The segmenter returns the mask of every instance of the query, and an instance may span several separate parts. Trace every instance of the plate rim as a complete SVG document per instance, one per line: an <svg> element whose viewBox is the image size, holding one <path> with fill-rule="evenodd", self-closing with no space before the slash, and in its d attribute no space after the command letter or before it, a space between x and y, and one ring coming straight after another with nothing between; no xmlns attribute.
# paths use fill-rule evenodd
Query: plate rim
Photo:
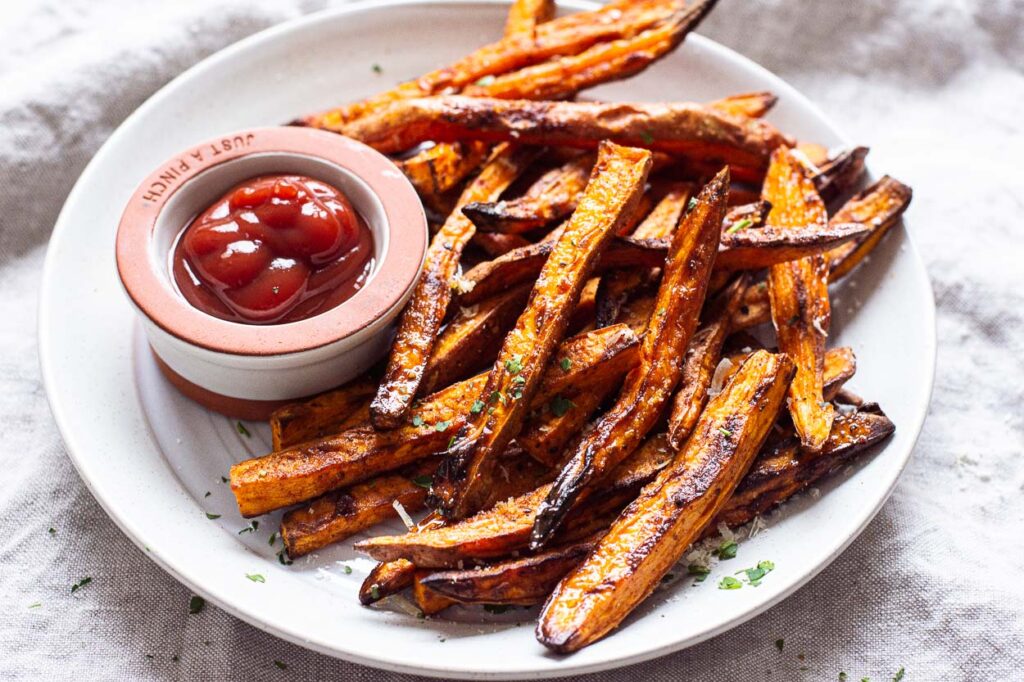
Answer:
<svg viewBox="0 0 1024 682"><path fill-rule="evenodd" d="M821 562L769 599L699 635L636 653L619 655L614 652L597 661L574 664L572 658L551 657L552 666L541 670L496 672L471 669L456 663L425 661L418 666L403 662L399 657L385 658L363 654L358 649L324 645L261 617L257 611L238 604L191 578L186 568L178 566L175 558L150 548L132 522L116 510L110 500L98 494L94 481L86 474L88 455L83 455L66 411L75 407L62 404L50 357L54 351L50 309L52 274L57 258L54 245L73 220L68 214L83 185L83 180L92 174L121 129L159 103L177 83L233 57L253 43L345 15L405 5L508 5L507 0L363 0L319 11L268 27L209 55L166 83L118 125L80 174L67 197L55 223L47 247L38 302L37 328L40 368L48 403L69 458L95 500L131 542L174 578L225 611L255 627L307 649L369 667L441 678L455 675L469 679L533 679L583 674L629 666L685 649L738 626L788 598L833 562L864 530L893 493L916 447L933 395L937 358L937 334L934 292L923 260L906 226L902 227L909 256L914 264L913 276L920 281L926 294L923 309L928 373L925 399L913 415L913 424L900 425L901 431L912 433L896 472L875 504L863 512L855 530L837 544ZM700 44L718 59L741 64L777 86L776 93L792 99L813 112L845 144L851 143L813 101L758 63L706 37L693 33L686 40ZM590 0L559 0L560 7L580 11L599 6ZM147 422L146 429L155 442Z"/></svg>

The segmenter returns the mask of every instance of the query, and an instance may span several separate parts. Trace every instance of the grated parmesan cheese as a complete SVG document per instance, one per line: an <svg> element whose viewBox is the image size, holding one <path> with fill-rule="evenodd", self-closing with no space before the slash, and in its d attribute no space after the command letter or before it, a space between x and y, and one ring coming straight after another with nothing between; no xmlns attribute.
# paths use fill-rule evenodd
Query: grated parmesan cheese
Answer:
<svg viewBox="0 0 1024 682"><path fill-rule="evenodd" d="M722 358L716 367L708 391L708 396L713 397L721 393L725 380L725 376L733 366L732 361L728 358Z"/></svg>
<svg viewBox="0 0 1024 682"><path fill-rule="evenodd" d="M399 500L395 499L391 504L409 531L412 531L416 526L411 517Z"/></svg>

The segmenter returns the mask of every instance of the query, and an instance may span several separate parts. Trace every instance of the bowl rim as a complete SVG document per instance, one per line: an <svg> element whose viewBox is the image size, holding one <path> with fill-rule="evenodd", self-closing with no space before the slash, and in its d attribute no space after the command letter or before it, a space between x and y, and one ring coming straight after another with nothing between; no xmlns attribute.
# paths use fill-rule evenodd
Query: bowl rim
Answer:
<svg viewBox="0 0 1024 682"><path fill-rule="evenodd" d="M417 280L427 250L427 219L418 195L404 174L384 155L351 138L311 128L280 126L236 130L198 143L170 157L141 182L125 206L118 226L115 249L118 274L124 289L137 311L166 333L188 345L218 353L240 356L286 355L313 350L358 336L386 322L388 313L403 302ZM241 159L263 155L285 155L312 158L336 166L365 183L383 207L389 243L368 283L353 297L324 312L299 321L269 325L252 325L219 319L192 306L169 286L158 268L163 266L148 256L160 215L174 195L207 171ZM401 225L401 239L394 231Z"/></svg>

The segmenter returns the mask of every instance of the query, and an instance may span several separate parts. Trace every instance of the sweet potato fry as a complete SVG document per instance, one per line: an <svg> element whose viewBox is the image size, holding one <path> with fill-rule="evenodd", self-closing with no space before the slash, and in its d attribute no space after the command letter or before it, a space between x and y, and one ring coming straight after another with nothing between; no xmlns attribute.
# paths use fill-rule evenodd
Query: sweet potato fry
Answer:
<svg viewBox="0 0 1024 682"><path fill-rule="evenodd" d="M486 375L480 375L444 389L424 399L416 408L412 420L398 429L381 433L365 423L334 436L301 444L295 447L244 461L233 466L230 473L231 487L243 516L253 516L311 499L327 492L409 464L441 451L464 422L466 413L486 383ZM635 364L639 342L635 334L622 325L576 336L563 342L556 358L570 358L568 369L563 369L560 362L553 362L545 374L535 397L536 405L541 405L568 389L618 379Z"/></svg>
<svg viewBox="0 0 1024 682"><path fill-rule="evenodd" d="M773 149L791 145L792 141L761 119L739 119L698 104L547 102L451 96L398 101L380 112L345 125L344 133L384 152L397 152L428 140L449 141L464 139L478 139L496 142L512 140L525 144L594 148L603 140L730 165L757 175L765 169Z"/></svg>
<svg viewBox="0 0 1024 682"><path fill-rule="evenodd" d="M420 195L432 196L441 195L453 189L483 163L490 152L490 147L486 143L477 141L441 143L421 151L406 159L399 160L395 163L409 179Z"/></svg>
<svg viewBox="0 0 1024 682"><path fill-rule="evenodd" d="M493 258L499 257L516 249L525 247L531 245L530 241L516 234L485 233L477 232L472 239L472 243L481 249L488 255Z"/></svg>
<svg viewBox="0 0 1024 682"><path fill-rule="evenodd" d="M376 390L377 380L369 376L361 376L339 388L319 395L305 401L290 404L276 410L269 419L271 430L273 447L275 451L309 440L329 435L334 427L365 405Z"/></svg>
<svg viewBox="0 0 1024 682"><path fill-rule="evenodd" d="M462 308L453 320L447 325L435 344L420 385L419 394L429 394L490 365L496 356L502 339L512 327L525 306L531 289L530 284L522 284L481 302L469 308Z"/></svg>
<svg viewBox="0 0 1024 682"><path fill-rule="evenodd" d="M725 505L763 443L782 404L795 366L786 356L761 351L753 355L723 392L711 400L687 443L667 468L625 509L587 559L563 579L544 605L536 631L539 642L560 653L571 653L597 640L618 626L629 613L648 596L689 545Z"/></svg>
<svg viewBox="0 0 1024 682"><path fill-rule="evenodd" d="M830 223L783 227L768 225L755 229L729 229L723 230L716 270L754 270L811 256L817 256L831 249L866 236L871 231L868 226L858 223Z"/></svg>
<svg viewBox="0 0 1024 682"><path fill-rule="evenodd" d="M420 567L453 568L464 562L504 556L527 546L537 507L549 492L551 485L543 485L533 491L499 503L466 519L444 526L398 536L380 536L357 542L355 548L380 561L408 559ZM633 498L640 487L652 480L675 454L662 434L649 439L617 468L602 487L600 496L596 497L579 510L571 514L558 538L566 543L582 538L607 525L609 516L615 514Z"/></svg>
<svg viewBox="0 0 1024 682"><path fill-rule="evenodd" d="M672 15L639 34L613 41L599 43L580 53L545 62L500 75L493 79L465 88L462 93L470 96L509 99L557 100L606 82L627 78L640 72L675 49L713 7L718 0L699 0L695 3L679 4Z"/></svg>
<svg viewBox="0 0 1024 682"><path fill-rule="evenodd" d="M615 270L602 277L598 293L595 325L599 328L614 323L623 304L635 291L655 281L660 274L660 268L632 268L621 270ZM669 187L664 196L646 218L637 226L632 236L638 239L655 239L671 237L689 201L693 188L689 183L676 183Z"/></svg>
<svg viewBox="0 0 1024 682"><path fill-rule="evenodd" d="M834 414L832 406L824 401L822 392L825 343L830 323L830 307L828 295L828 267L823 254L771 266L768 277L768 290L773 324L776 330L780 350L790 356L797 368L796 376L790 386L789 411L804 447L812 452L820 450L828 436ZM768 221L770 227L787 230L800 226L824 226L827 222L825 207L807 174L805 166L790 150L782 149L773 154L763 190L764 199L773 205Z"/></svg>
<svg viewBox="0 0 1024 682"><path fill-rule="evenodd" d="M767 202L760 200L748 203L732 206L727 213L723 223L723 232L730 233L749 228L761 228L764 224L770 211L771 207Z"/></svg>
<svg viewBox="0 0 1024 682"><path fill-rule="evenodd" d="M419 280L401 316L383 379L371 404L371 420L377 429L394 429L403 422L418 391L424 370L448 307L463 248L476 231L473 224L456 209L431 240ZM512 147L497 149L482 171L463 192L458 202L460 206L470 202L496 198L525 168L536 154Z"/></svg>
<svg viewBox="0 0 1024 682"><path fill-rule="evenodd" d="M829 277L832 282L846 275L870 253L890 229L897 223L912 199L912 189L887 175L877 182L852 198L833 216L832 221L851 221L860 222L870 227L870 233L853 241L837 247L828 252L825 257L830 267Z"/></svg>
<svg viewBox="0 0 1024 682"><path fill-rule="evenodd" d="M447 518L461 518L479 509L490 481L497 455L519 433L528 406L540 384L544 369L568 325L572 311L601 251L612 235L631 214L642 193L651 163L650 152L605 143L601 146L591 179L577 208L561 236L552 246L551 254L538 277L526 309L506 338L485 385L440 468L430 492Z"/></svg>
<svg viewBox="0 0 1024 682"><path fill-rule="evenodd" d="M722 350L731 322L746 289L747 277L738 277L716 302L716 309L704 327L694 334L687 349L683 365L680 387L674 398L669 418L669 441L674 448L680 449L692 431L706 403L713 376L721 358Z"/></svg>
<svg viewBox="0 0 1024 682"><path fill-rule="evenodd" d="M565 446L576 434L580 432L597 409L612 392L618 388L618 384L610 382L602 386L596 386L557 396L534 415L521 433L517 437L515 442L536 460L552 467L561 465L562 453Z"/></svg>
<svg viewBox="0 0 1024 682"><path fill-rule="evenodd" d="M513 0L506 21L504 33L505 37L532 36L537 26L552 19L555 13L555 0Z"/></svg>
<svg viewBox="0 0 1024 682"><path fill-rule="evenodd" d="M760 91L726 97L709 103L709 107L730 115L751 118L760 118L766 115L776 103L778 99L772 92Z"/></svg>
<svg viewBox="0 0 1024 682"><path fill-rule="evenodd" d="M688 213L674 235L656 299L656 312L651 317L641 347L640 364L628 375L615 405L573 446L571 454L538 512L531 538L531 548L536 550L549 541L570 510L595 490L597 484L636 448L654 425L679 381L682 371L678 358L683 355L696 327L704 300L708 278L714 265L722 222L725 214L729 183L729 169L723 169L699 194L694 208Z"/></svg>
<svg viewBox="0 0 1024 682"><path fill-rule="evenodd" d="M821 197L826 202L830 202L853 189L863 176L865 169L865 160L870 149L866 147L858 146L841 152L818 168L818 172L812 177L813 182Z"/></svg>
<svg viewBox="0 0 1024 682"><path fill-rule="evenodd" d="M396 594L413 585L417 567L411 562L403 559L379 563L370 572L361 585L358 596L361 604L368 606L388 596Z"/></svg>
<svg viewBox="0 0 1024 682"><path fill-rule="evenodd" d="M454 63L367 99L323 112L300 118L294 123L344 133L347 124L403 99L428 96L445 91L457 91L484 78L508 72L558 56L577 54L597 43L633 36L672 15L683 4L678 0L617 0L591 12L582 12L555 19L538 26L529 34L517 34L480 48Z"/></svg>
<svg viewBox="0 0 1024 682"><path fill-rule="evenodd" d="M765 445L725 506L705 529L704 536L716 531L719 522L735 528L745 525L757 516L780 504L864 452L893 432L893 424L873 405L850 414L837 416L826 445L817 457L798 456L800 443L792 436ZM464 603L533 605L544 601L563 577L583 561L605 533L604 529L580 542L545 550L524 558L506 560L473 569L437 571L421 577L422 583L440 595Z"/></svg>
<svg viewBox="0 0 1024 682"><path fill-rule="evenodd" d="M461 209L481 231L517 234L535 229L570 215L576 206L580 195L585 187L594 163L594 155L582 154L543 174L518 198L493 202L477 202L468 204Z"/></svg>

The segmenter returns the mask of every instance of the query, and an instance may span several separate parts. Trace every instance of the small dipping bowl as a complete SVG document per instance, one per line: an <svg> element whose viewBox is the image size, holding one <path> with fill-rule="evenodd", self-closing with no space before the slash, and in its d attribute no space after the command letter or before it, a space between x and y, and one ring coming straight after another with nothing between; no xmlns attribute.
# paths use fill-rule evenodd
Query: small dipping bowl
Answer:
<svg viewBox="0 0 1024 682"><path fill-rule="evenodd" d="M210 409L241 419L263 419L283 404L336 387L366 370L386 352L397 317L415 285L425 256L428 236L426 216L413 186L388 158L363 144L346 137L309 128L281 127L244 130L200 143L171 158L143 181L126 205L116 237L116 260L121 282L141 318L151 348L163 373L179 391ZM239 183L260 176L282 174L305 175L332 185L346 195L374 236L374 265L363 287L339 305L303 320L278 324L246 324L219 319L192 306L176 288L170 265L174 242L195 217Z"/></svg>

